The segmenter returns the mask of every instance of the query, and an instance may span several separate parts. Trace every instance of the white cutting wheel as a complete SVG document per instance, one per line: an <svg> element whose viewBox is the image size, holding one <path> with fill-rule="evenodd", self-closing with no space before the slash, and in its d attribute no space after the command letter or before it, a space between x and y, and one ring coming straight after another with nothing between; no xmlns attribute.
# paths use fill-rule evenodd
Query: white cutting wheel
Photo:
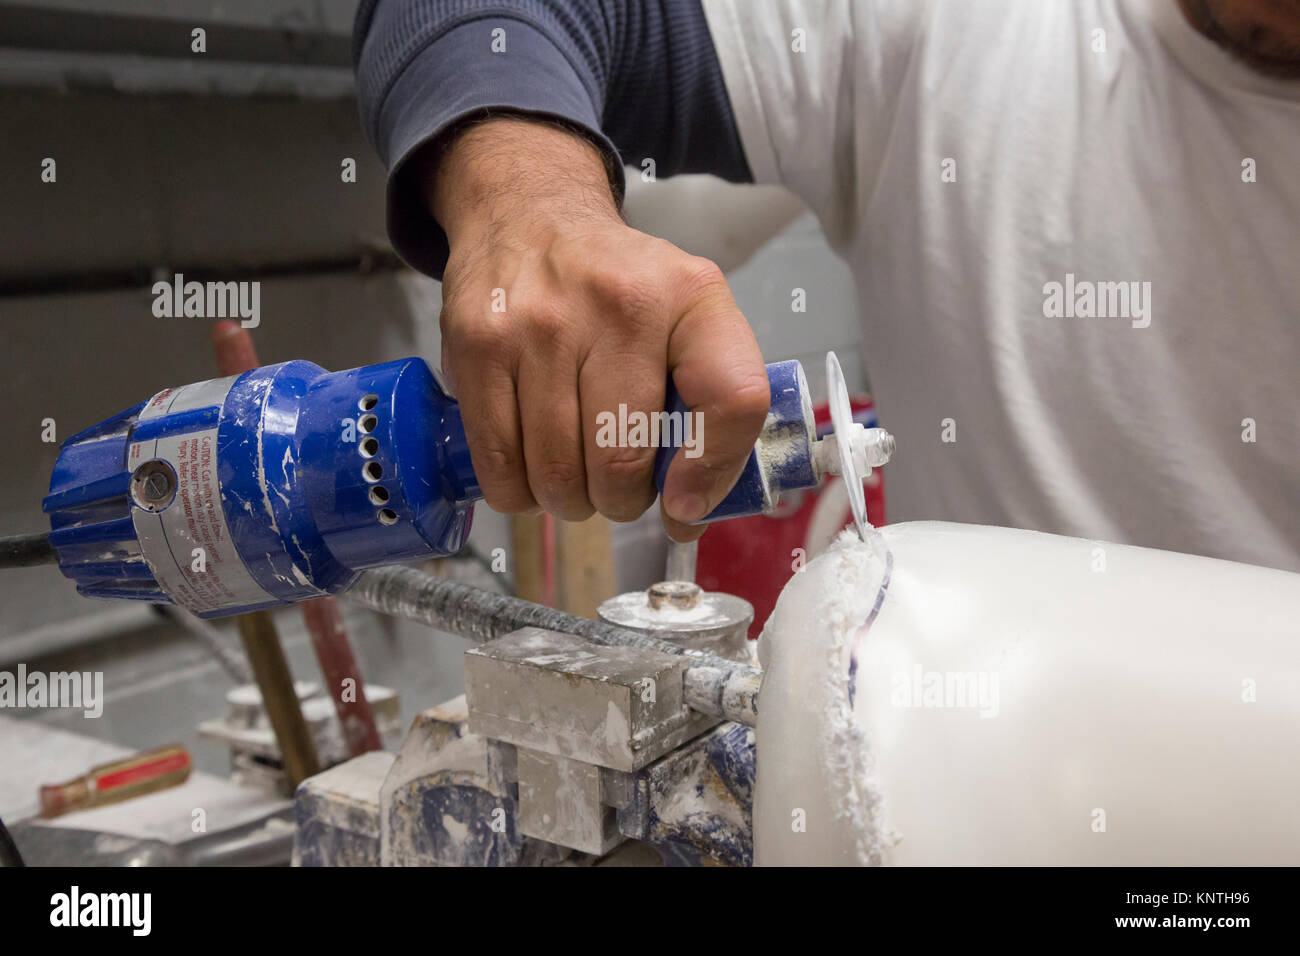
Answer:
<svg viewBox="0 0 1300 956"><path fill-rule="evenodd" d="M865 541L867 527L863 478L856 470L853 458L851 437L854 421L847 388L841 367L834 351L828 351L826 358L826 366L829 410L838 453L841 465L841 475L847 492L850 509L860 537Z"/></svg>

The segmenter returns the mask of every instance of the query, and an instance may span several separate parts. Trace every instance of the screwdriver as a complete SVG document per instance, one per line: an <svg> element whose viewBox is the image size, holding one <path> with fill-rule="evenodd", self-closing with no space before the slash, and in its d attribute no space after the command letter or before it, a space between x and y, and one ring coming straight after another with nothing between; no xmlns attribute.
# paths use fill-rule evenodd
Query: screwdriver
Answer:
<svg viewBox="0 0 1300 956"><path fill-rule="evenodd" d="M193 766L188 751L180 744L169 744L95 767L86 774L61 784L45 785L38 789L42 817L50 818L71 812L93 808L179 785L189 777Z"/></svg>

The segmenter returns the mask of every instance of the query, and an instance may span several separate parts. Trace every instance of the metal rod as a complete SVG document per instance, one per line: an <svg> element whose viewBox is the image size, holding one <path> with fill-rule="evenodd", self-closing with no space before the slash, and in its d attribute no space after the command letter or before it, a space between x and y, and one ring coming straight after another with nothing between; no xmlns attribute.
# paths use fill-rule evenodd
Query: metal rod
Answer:
<svg viewBox="0 0 1300 956"><path fill-rule="evenodd" d="M302 713L296 690L271 614L265 610L242 614L238 619L242 641L262 696L262 703L272 727L291 786L295 789L305 779L320 771L320 766L314 740Z"/></svg>
<svg viewBox="0 0 1300 956"><path fill-rule="evenodd" d="M686 543L682 543L669 539L666 565L665 580L695 582L698 550L698 540Z"/></svg>
<svg viewBox="0 0 1300 956"><path fill-rule="evenodd" d="M669 641L570 614L452 580L438 578L412 568L398 566L367 571L345 596L382 613L415 621L481 643L498 638L528 625L581 637L597 644L631 646L690 658L684 681L686 703L697 711L754 726L761 674L757 669L701 651L684 648Z"/></svg>
<svg viewBox="0 0 1300 956"><path fill-rule="evenodd" d="M57 563L58 555L49 542L47 532L0 537L0 568L36 566L46 564Z"/></svg>

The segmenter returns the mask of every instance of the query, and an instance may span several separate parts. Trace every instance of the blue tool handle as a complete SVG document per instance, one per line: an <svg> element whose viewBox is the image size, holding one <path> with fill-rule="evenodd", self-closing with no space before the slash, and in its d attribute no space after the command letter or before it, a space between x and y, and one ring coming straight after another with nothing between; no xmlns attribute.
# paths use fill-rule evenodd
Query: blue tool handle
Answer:
<svg viewBox="0 0 1300 956"><path fill-rule="evenodd" d="M719 520L766 513L775 507L781 491L814 486L819 481L812 462L812 443L816 438L806 380L801 365L796 359L766 365L771 395L771 408L762 433L738 480L722 501L697 524L704 524ZM654 476L657 489L663 493L670 465L680 450L676 444L660 448L657 454ZM788 454L774 457L774 463L765 465L757 450L765 443L779 442L789 443ZM670 379L667 392L666 412L686 413L690 412Z"/></svg>

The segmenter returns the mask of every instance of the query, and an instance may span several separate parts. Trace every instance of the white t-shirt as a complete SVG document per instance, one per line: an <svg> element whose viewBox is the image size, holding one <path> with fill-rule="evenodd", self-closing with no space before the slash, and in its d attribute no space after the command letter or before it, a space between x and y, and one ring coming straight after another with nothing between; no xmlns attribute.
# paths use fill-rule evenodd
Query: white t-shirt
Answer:
<svg viewBox="0 0 1300 956"><path fill-rule="evenodd" d="M833 247L852 265L858 285L865 355L882 422L897 436L897 454L885 472L889 520L944 519L1051 531L1300 570L1300 82L1259 76L1191 28L1172 0L704 0L747 157L757 182L783 182L814 208Z"/></svg>

